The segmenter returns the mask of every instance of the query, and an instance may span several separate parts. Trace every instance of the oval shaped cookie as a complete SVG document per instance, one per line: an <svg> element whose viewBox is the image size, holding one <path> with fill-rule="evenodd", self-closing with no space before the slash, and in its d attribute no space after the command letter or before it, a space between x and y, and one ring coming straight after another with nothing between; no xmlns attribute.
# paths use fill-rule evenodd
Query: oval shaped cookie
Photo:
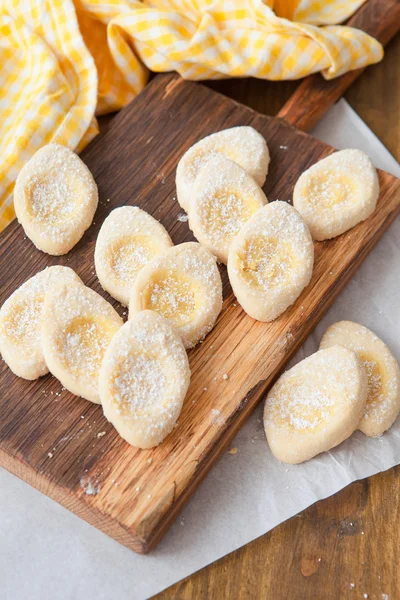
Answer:
<svg viewBox="0 0 400 600"><path fill-rule="evenodd" d="M106 418L112 423L119 433L129 444L142 448L150 448L158 445L172 430L179 416L190 381L190 369L185 349L179 335L166 319L152 311L142 311L121 327L114 337L106 351L101 367L99 380L101 401Z"/></svg>
<svg viewBox="0 0 400 600"><path fill-rule="evenodd" d="M66 147L58 144L48 144L37 151L22 169L17 178L14 190L14 204L16 215L26 234L38 249L51 255L63 255L70 251L81 238L86 230L91 225L98 203L98 193L96 184L90 171L78 156Z"/></svg>
<svg viewBox="0 0 400 600"><path fill-rule="evenodd" d="M103 288L122 304L128 307L131 287L139 270L154 257L163 253L174 245L164 227L149 214L137 207L129 206L123 206L112 211L105 220L99 232L95 249L95 266L97 276Z"/></svg>
<svg viewBox="0 0 400 600"><path fill-rule="evenodd" d="M341 346L332 346L331 348L320 350L296 365L281 376L266 397L264 413L264 423L266 435L271 451L278 460L292 464L300 463L336 446L350 436L357 427L364 409L368 391L367 376L362 362L355 353Z"/></svg>
<svg viewBox="0 0 400 600"><path fill-rule="evenodd" d="M300 215L286 202L274 201L257 212L243 227L231 244L228 257L228 274L233 291L242 307L252 318L260 321L269 322L280 316L299 296L311 279L314 259L314 249L310 232Z"/></svg>
<svg viewBox="0 0 400 600"><path fill-rule="evenodd" d="M53 266L44 269L28 280L16 290L12 294L1 307L0 314L0 352L4 360L15 375L29 380L33 380L49 372L42 350L40 335L43 317L43 310L45 293L52 286L64 281L72 283L76 282L83 285L77 274L70 267L58 266Z"/></svg>
<svg viewBox="0 0 400 600"><path fill-rule="evenodd" d="M44 356L50 372L61 382L64 387L74 394L95 403L100 403L98 384L99 371L105 351L112 338L123 323L118 314L108 302L93 290L83 285L72 284L55 286L46 293L44 305L44 313L41 339Z"/></svg>
<svg viewBox="0 0 400 600"><path fill-rule="evenodd" d="M227 263L230 244L245 223L261 208L268 202L266 196L256 182L242 167L221 155L206 164L199 172L194 185L189 215L189 225L199 242L209 249L222 263Z"/></svg>
<svg viewBox="0 0 400 600"><path fill-rule="evenodd" d="M268 170L270 159L269 151L265 140L262 135L250 126L240 126L227 129L210 135L202 139L187 150L178 163L176 177L177 198L180 205L188 212L191 206L192 188L201 167L206 163L212 161L218 156L223 155L236 163L246 170L254 179L260 187L264 184Z"/></svg>
<svg viewBox="0 0 400 600"><path fill-rule="evenodd" d="M129 319L142 310L154 310L169 320L171 324L175 326L182 338L185 348L191 348L204 338L214 325L222 306L222 284L215 258L207 249L197 243L189 242L172 247L162 256L157 257L144 266L138 274L132 287L129 308Z"/></svg>
<svg viewBox="0 0 400 600"><path fill-rule="evenodd" d="M320 348L327 348L333 345L341 345L355 352L364 364L368 378L368 395L363 415L358 427L365 434L372 437L380 435L390 428L398 416L400 409L400 368L397 361L384 342L370 330L359 324L348 321L341 321L330 326L325 333L321 341Z"/></svg>
<svg viewBox="0 0 400 600"><path fill-rule="evenodd" d="M368 156L362 151L355 149L349 149L336 152L321 160L304 172L296 183L293 194L293 205L300 213L306 222L314 239L321 241L335 237L343 233L369 217L375 209L379 193L379 182L376 170Z"/></svg>

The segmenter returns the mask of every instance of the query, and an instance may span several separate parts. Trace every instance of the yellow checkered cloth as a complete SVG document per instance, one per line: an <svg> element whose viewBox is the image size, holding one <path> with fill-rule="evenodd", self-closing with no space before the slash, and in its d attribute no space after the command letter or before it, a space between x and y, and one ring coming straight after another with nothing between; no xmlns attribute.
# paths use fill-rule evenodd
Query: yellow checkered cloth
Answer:
<svg viewBox="0 0 400 600"><path fill-rule="evenodd" d="M50 142L59 142L79 152L98 132L95 115L119 109L137 95L146 84L149 70L158 72L177 71L185 78L195 80L248 76L274 80L297 79L319 70L328 80L347 71L380 61L383 54L382 45L361 31L336 25L350 16L366 0L142 0L0 0L0 231L14 217L12 190L20 169L39 147Z"/></svg>

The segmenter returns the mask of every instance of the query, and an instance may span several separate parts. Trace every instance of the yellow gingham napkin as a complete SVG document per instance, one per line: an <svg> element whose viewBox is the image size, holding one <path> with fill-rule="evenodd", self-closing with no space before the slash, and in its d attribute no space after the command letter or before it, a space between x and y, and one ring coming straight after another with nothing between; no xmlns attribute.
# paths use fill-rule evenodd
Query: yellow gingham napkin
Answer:
<svg viewBox="0 0 400 600"><path fill-rule="evenodd" d="M380 43L358 30L335 25L349 17L365 0L182 0L34 0L0 0L0 231L13 219L12 190L19 170L38 148L51 141L61 143L79 152L98 132L95 115L119 109L139 93L147 82L149 69L156 72L177 71L186 79L197 80L228 77L251 76L273 80L294 79L319 71L328 79L381 60L383 53Z"/></svg>

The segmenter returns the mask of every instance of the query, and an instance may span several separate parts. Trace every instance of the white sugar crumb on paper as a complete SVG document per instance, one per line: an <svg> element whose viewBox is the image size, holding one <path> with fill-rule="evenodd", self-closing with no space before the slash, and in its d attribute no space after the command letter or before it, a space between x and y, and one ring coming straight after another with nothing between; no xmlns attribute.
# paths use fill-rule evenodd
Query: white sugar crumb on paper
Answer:
<svg viewBox="0 0 400 600"><path fill-rule="evenodd" d="M350 588L353 589L355 588L355 584L354 583L350 583Z"/></svg>
<svg viewBox="0 0 400 600"><path fill-rule="evenodd" d="M85 492L85 494L90 495L96 495L100 492L101 488L100 484L96 482L94 482L89 478L81 477L80 482L81 487Z"/></svg>
<svg viewBox="0 0 400 600"><path fill-rule="evenodd" d="M52 452L48 452L47 455L50 459L51 458L54 456Z"/></svg>
<svg viewBox="0 0 400 600"><path fill-rule="evenodd" d="M185 213L180 213L177 218L178 221L181 222L188 222L188 215Z"/></svg>

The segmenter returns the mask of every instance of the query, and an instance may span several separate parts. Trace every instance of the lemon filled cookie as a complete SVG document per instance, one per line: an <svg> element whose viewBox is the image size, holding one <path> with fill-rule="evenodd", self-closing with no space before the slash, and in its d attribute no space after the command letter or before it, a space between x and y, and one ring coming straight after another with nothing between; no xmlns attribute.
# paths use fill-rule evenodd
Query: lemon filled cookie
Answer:
<svg viewBox="0 0 400 600"><path fill-rule="evenodd" d="M103 288L126 307L129 303L130 291L138 271L154 257L163 253L174 244L163 226L150 215L137 207L129 206L123 206L112 211L105 220L101 228L96 242L95 253L95 263L96 273Z"/></svg>
<svg viewBox="0 0 400 600"><path fill-rule="evenodd" d="M6 301L0 309L0 352L4 360L12 371L18 376L29 380L33 380L49 372L42 349L40 335L43 318L45 292L62 282L83 284L77 274L70 267L53 266L44 269L28 280L15 291Z"/></svg>
<svg viewBox="0 0 400 600"><path fill-rule="evenodd" d="M71 392L95 403L100 403L98 384L99 369L106 349L112 338L123 323L122 319L108 302L93 290L81 284L72 283L55 286L46 294L44 306L44 313L41 338L44 356L50 372Z"/></svg>
<svg viewBox="0 0 400 600"><path fill-rule="evenodd" d="M379 193L379 182L377 172L368 156L362 151L355 149L349 149L336 152L321 160L304 172L296 183L293 194L293 205L300 213L306 222L314 239L320 241L335 237L345 232L370 216L375 209Z"/></svg>
<svg viewBox="0 0 400 600"><path fill-rule="evenodd" d="M266 197L261 189L255 181L242 167L221 155L203 166L198 175L194 184L189 214L189 225L199 242L209 249L223 263L227 263L230 244L241 228L254 214L268 202Z"/></svg>
<svg viewBox="0 0 400 600"><path fill-rule="evenodd" d="M202 139L187 150L180 160L177 167L176 178L177 199L182 208L189 212L191 205L193 185L200 170L206 163L210 164L219 156L223 155L236 163L246 170L260 187L264 184L268 170L270 159L269 151L265 140L262 135L250 126L239 126L217 132Z"/></svg>
<svg viewBox="0 0 400 600"><path fill-rule="evenodd" d="M150 448L158 445L172 430L179 416L190 381L190 371L186 352L178 332L164 317L152 311L142 311L121 327L112 340L105 353L100 372L99 382L100 396L105 416L129 444L141 448Z"/></svg>
<svg viewBox="0 0 400 600"><path fill-rule="evenodd" d="M98 193L96 184L89 170L79 157L66 147L58 144L49 144L38 150L22 169L17 178L14 190L14 203L16 215L26 234L38 249L51 255L62 255L68 253L77 243L91 224L98 204Z"/></svg>
<svg viewBox="0 0 400 600"><path fill-rule="evenodd" d="M364 409L368 391L367 375L362 362L355 353L341 346L333 346L317 352L299 363L282 375L267 395L264 412L264 424L266 435L271 451L277 459L283 462L294 464L300 463L336 446L350 436L357 427Z"/></svg>
<svg viewBox="0 0 400 600"><path fill-rule="evenodd" d="M142 268L138 274L132 287L129 308L129 319L142 310L154 310L169 320L171 324L175 326L181 336L186 348L191 348L204 338L214 325L222 306L222 284L215 257L205 248L198 243L190 242L171 247L164 255L155 258Z"/></svg>
<svg viewBox="0 0 400 600"><path fill-rule="evenodd" d="M228 260L228 274L233 291L242 307L253 319L266 322L276 319L297 299L311 279L314 259L314 249L310 232L298 212L286 202L274 201L263 208L253 215L230 245Z"/></svg>
<svg viewBox="0 0 400 600"><path fill-rule="evenodd" d="M362 325L348 321L343 321L334 324L327 329L321 341L320 348L327 348L333 345L340 345L356 352L363 363L368 377L368 395L363 415L358 427L362 432L369 436L379 436L392 426L400 411L400 371L399 364L386 345L377 335Z"/></svg>

